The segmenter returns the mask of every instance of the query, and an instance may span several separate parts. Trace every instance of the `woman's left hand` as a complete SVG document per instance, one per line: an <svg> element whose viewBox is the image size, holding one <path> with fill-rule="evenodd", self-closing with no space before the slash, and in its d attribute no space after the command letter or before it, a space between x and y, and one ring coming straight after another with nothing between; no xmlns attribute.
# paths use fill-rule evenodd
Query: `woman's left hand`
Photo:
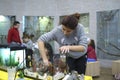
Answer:
<svg viewBox="0 0 120 80"><path fill-rule="evenodd" d="M59 48L60 52L63 53L69 53L69 46L63 46Z"/></svg>

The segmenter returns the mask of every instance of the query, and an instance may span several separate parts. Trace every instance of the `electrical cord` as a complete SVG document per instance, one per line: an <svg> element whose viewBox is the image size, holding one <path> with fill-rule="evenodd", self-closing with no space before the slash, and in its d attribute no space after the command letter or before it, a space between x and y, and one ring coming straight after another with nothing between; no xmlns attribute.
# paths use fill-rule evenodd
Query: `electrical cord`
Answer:
<svg viewBox="0 0 120 80"><path fill-rule="evenodd" d="M22 69L18 67L21 66L22 63L25 63L23 62L27 60L26 59L24 60L17 66L14 78L14 80L16 79L17 73L18 71L23 70L25 69L24 64L23 67Z"/></svg>

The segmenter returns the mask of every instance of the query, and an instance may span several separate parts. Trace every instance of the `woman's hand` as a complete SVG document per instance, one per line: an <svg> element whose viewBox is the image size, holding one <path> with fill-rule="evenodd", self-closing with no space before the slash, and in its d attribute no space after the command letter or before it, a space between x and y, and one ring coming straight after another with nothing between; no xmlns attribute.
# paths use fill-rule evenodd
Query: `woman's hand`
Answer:
<svg viewBox="0 0 120 80"><path fill-rule="evenodd" d="M44 65L48 67L48 65L49 67L51 63L47 60L43 60Z"/></svg>
<svg viewBox="0 0 120 80"><path fill-rule="evenodd" d="M69 46L63 46L59 48L60 52L63 53L69 53Z"/></svg>

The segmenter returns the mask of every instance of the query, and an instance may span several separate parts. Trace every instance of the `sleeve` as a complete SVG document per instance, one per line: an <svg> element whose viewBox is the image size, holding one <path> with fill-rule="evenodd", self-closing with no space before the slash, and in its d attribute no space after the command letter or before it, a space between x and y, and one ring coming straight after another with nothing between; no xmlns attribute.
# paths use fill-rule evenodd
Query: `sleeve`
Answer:
<svg viewBox="0 0 120 80"><path fill-rule="evenodd" d="M26 47L32 49L33 47L33 42L30 40L26 45Z"/></svg>
<svg viewBox="0 0 120 80"><path fill-rule="evenodd" d="M56 28L51 31L42 35L39 37L38 41L41 40L44 42L48 42L54 40L55 40L55 36L57 36L55 34L57 30Z"/></svg>
<svg viewBox="0 0 120 80"><path fill-rule="evenodd" d="M78 34L79 34L79 44L83 46L84 46L85 51L83 52L86 53L87 51L88 44L87 40L87 36L85 34L83 26L80 26L80 29L78 30L80 30Z"/></svg>
<svg viewBox="0 0 120 80"><path fill-rule="evenodd" d="M9 29L8 34L7 40L8 44L11 42L12 35L12 31L10 30Z"/></svg>

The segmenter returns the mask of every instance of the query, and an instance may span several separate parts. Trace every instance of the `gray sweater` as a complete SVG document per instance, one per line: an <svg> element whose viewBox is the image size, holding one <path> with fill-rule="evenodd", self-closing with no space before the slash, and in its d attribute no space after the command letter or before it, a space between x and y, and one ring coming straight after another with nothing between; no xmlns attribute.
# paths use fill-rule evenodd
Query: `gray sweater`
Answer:
<svg viewBox="0 0 120 80"><path fill-rule="evenodd" d="M68 57L69 56L73 58L77 58L76 59L82 56L86 53L87 49L87 38L84 32L83 26L80 24L78 24L78 25L74 31L68 36L65 36L62 31L62 25L56 27L52 30L50 32L46 33L39 37L38 41L41 40L44 42L48 42L49 41L54 40L61 46L59 47L66 45L83 45L85 49L85 51L83 52L79 52L71 51L68 53Z"/></svg>

